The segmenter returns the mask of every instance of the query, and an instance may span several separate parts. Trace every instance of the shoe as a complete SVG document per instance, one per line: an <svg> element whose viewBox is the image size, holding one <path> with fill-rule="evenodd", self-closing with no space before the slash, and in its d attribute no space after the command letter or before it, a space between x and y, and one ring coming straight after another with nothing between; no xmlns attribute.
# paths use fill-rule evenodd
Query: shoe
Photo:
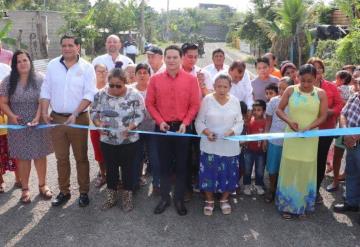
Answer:
<svg viewBox="0 0 360 247"><path fill-rule="evenodd" d="M157 186L152 185L154 184L150 184L148 192L148 197L153 197L160 196L160 188Z"/></svg>
<svg viewBox="0 0 360 247"><path fill-rule="evenodd" d="M177 213L181 216L185 216L187 214L187 210L185 206L183 201L174 201L175 207L177 211Z"/></svg>
<svg viewBox="0 0 360 247"><path fill-rule="evenodd" d="M250 196L251 194L251 185L244 185L244 188L243 193L246 195Z"/></svg>
<svg viewBox="0 0 360 247"><path fill-rule="evenodd" d="M39 193L41 197L45 200L50 200L52 198L53 194L50 189L49 189L47 185L41 185L43 186L39 186Z"/></svg>
<svg viewBox="0 0 360 247"><path fill-rule="evenodd" d="M275 197L275 193L269 190L265 195L264 201L267 203L269 203L273 202L273 201Z"/></svg>
<svg viewBox="0 0 360 247"><path fill-rule="evenodd" d="M161 199L157 206L156 207L154 211L154 214L159 214L163 213L166 209L166 208L170 206L170 201L168 200Z"/></svg>
<svg viewBox="0 0 360 247"><path fill-rule="evenodd" d="M221 210L224 215L228 215L231 214L231 206L228 201L229 200L220 200L220 206Z"/></svg>
<svg viewBox="0 0 360 247"><path fill-rule="evenodd" d="M133 210L134 206L133 201L133 196L132 191L126 190L125 189L122 193L122 207L123 211L128 212L132 210Z"/></svg>
<svg viewBox="0 0 360 247"><path fill-rule="evenodd" d="M212 201L209 201L205 200L205 205L203 209L203 212L205 216L211 216L213 213L214 207L214 203L216 202Z"/></svg>
<svg viewBox="0 0 360 247"><path fill-rule="evenodd" d="M102 210L105 210L111 208L117 204L117 191L115 190L110 189L106 189L106 200L102 207Z"/></svg>
<svg viewBox="0 0 360 247"><path fill-rule="evenodd" d="M70 193L66 194L66 195L61 192L57 195L57 197L51 202L52 206L59 206L66 203L71 197L71 194Z"/></svg>
<svg viewBox="0 0 360 247"><path fill-rule="evenodd" d="M326 187L326 191L329 192L334 192L338 190L338 186L334 186L334 184L332 183L330 184Z"/></svg>
<svg viewBox="0 0 360 247"><path fill-rule="evenodd" d="M258 185L255 185L255 190L256 188L257 195L264 195L265 193L265 192L262 186Z"/></svg>
<svg viewBox="0 0 360 247"><path fill-rule="evenodd" d="M346 203L337 204L335 205L333 210L335 210L333 211L339 213L350 212L357 212L359 211L359 207L357 206L352 206L345 202Z"/></svg>
<svg viewBox="0 0 360 247"><path fill-rule="evenodd" d="M80 207L84 207L88 206L90 201L87 193L81 193L79 197L79 202L78 202Z"/></svg>

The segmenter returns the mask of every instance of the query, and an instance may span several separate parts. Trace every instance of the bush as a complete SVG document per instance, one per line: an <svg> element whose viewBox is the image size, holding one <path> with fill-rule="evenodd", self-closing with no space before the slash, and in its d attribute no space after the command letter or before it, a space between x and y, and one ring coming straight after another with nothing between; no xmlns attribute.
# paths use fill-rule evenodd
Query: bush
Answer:
<svg viewBox="0 0 360 247"><path fill-rule="evenodd" d="M336 50L338 45L338 41L330 40L321 40L323 41L319 41L316 50L315 56L320 58L324 61L325 67L325 79L330 80L330 81L335 79L335 75L337 71L341 69L342 65L339 62L336 55Z"/></svg>
<svg viewBox="0 0 360 247"><path fill-rule="evenodd" d="M360 64L360 32L359 30L355 30L351 32L345 37L339 41L339 45L337 49L336 50L336 56L342 64Z"/></svg>

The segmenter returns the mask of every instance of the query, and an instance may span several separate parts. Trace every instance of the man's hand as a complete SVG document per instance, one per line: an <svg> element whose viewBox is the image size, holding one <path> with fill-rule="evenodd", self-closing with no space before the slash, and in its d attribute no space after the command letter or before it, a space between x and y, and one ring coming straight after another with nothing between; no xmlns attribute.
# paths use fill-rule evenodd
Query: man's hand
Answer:
<svg viewBox="0 0 360 247"><path fill-rule="evenodd" d="M73 114L72 113L64 123L65 125L74 124L75 124L76 120L76 116Z"/></svg>
<svg viewBox="0 0 360 247"><path fill-rule="evenodd" d="M355 138L353 137L355 136L344 136L344 141L343 141L345 146L348 148L351 148L355 146L356 142Z"/></svg>
<svg viewBox="0 0 360 247"><path fill-rule="evenodd" d="M181 124L178 131L176 132L183 134L186 132L186 125L185 124Z"/></svg>
<svg viewBox="0 0 360 247"><path fill-rule="evenodd" d="M162 122L159 126L160 130L164 132L167 132L170 128L170 127L166 122Z"/></svg>
<svg viewBox="0 0 360 247"><path fill-rule="evenodd" d="M50 124L53 119L48 113L43 113L42 116L43 121L47 124Z"/></svg>

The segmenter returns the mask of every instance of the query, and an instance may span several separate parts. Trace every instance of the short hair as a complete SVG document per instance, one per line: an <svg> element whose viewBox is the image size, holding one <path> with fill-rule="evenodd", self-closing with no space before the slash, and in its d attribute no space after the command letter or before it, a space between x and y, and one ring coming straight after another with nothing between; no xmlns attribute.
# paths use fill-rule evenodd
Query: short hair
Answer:
<svg viewBox="0 0 360 247"><path fill-rule="evenodd" d="M240 102L240 106L242 115L243 115L247 114L248 110L247 104L245 102L241 101Z"/></svg>
<svg viewBox="0 0 360 247"><path fill-rule="evenodd" d="M139 72L138 71L142 69L146 70L149 74L151 74L150 67L148 64L144 63L140 63L136 66L135 70L135 73Z"/></svg>
<svg viewBox="0 0 360 247"><path fill-rule="evenodd" d="M278 91L278 85L276 83L272 83L270 84L267 86L266 86L265 90L267 90L274 91L276 94L280 93Z"/></svg>
<svg viewBox="0 0 360 247"><path fill-rule="evenodd" d="M256 107L261 107L263 110L264 112L266 109L266 102L263 100L262 100L258 99L260 100L255 100L253 104L253 108Z"/></svg>
<svg viewBox="0 0 360 247"><path fill-rule="evenodd" d="M189 50L198 50L198 45L194 43L190 43L187 42L185 43L181 46L182 53L185 55Z"/></svg>
<svg viewBox="0 0 360 247"><path fill-rule="evenodd" d="M245 62L244 62L240 60L236 60L234 61L233 61L229 68L229 71L233 71L234 69L238 69L236 70L240 73L242 73L246 70L246 66Z"/></svg>
<svg viewBox="0 0 360 247"><path fill-rule="evenodd" d="M342 80L344 85L348 85L352 80L352 76L351 73L350 73L346 70L340 70L342 71L338 71L336 74L336 77L338 77Z"/></svg>
<svg viewBox="0 0 360 247"><path fill-rule="evenodd" d="M78 45L82 44L81 43L81 40L79 38L72 34L65 34L61 37L60 42L61 45L63 41L65 39L73 39L75 44Z"/></svg>
<svg viewBox="0 0 360 247"><path fill-rule="evenodd" d="M307 65L308 64L316 65L314 64L317 63L320 65L324 72L325 72L325 66L323 60L318 57L312 57L307 61Z"/></svg>
<svg viewBox="0 0 360 247"><path fill-rule="evenodd" d="M264 63L268 65L269 66L270 66L270 62L268 58L264 56L257 58L255 62L255 66L256 68L259 63Z"/></svg>
<svg viewBox="0 0 360 247"><path fill-rule="evenodd" d="M212 52L212 57L214 57L216 53L222 53L225 57L225 53L224 50L223 50L220 48L216 49Z"/></svg>
<svg viewBox="0 0 360 247"><path fill-rule="evenodd" d="M166 57L166 54L169 49L170 50L175 50L179 52L180 57L184 56L183 55L183 53L180 47L176 45L171 45L167 47L166 46L164 53Z"/></svg>
<svg viewBox="0 0 360 247"><path fill-rule="evenodd" d="M355 71L356 67L355 65L346 65L342 67L342 70L351 70L351 74L352 73Z"/></svg>
<svg viewBox="0 0 360 247"><path fill-rule="evenodd" d="M302 65L299 69L299 75L301 76L306 74L310 74L314 76L315 78L317 74L317 71L315 67L311 64L306 64Z"/></svg>
<svg viewBox="0 0 360 247"><path fill-rule="evenodd" d="M127 83L127 79L125 71L120 68L113 68L110 72L108 76L108 81L109 81L113 78L117 78L124 82L125 84Z"/></svg>
<svg viewBox="0 0 360 247"><path fill-rule="evenodd" d="M289 77L287 76L285 76L279 79L281 80L278 82L285 82L288 86L293 85L295 84L293 80Z"/></svg>
<svg viewBox="0 0 360 247"><path fill-rule="evenodd" d="M98 67L102 67L106 69L106 72L108 70L107 66L104 64L100 63L95 65L94 66L95 71Z"/></svg>
<svg viewBox="0 0 360 247"><path fill-rule="evenodd" d="M226 74L221 74L217 76L214 81L214 85L218 80L222 79L226 79L224 80L228 81L230 88L231 86L231 84L232 80L230 76Z"/></svg>

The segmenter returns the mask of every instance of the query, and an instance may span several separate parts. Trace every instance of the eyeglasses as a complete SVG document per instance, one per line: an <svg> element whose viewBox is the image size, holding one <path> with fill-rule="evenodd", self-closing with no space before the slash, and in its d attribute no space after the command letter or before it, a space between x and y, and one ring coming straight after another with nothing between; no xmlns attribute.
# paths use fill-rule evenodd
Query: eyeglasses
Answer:
<svg viewBox="0 0 360 247"><path fill-rule="evenodd" d="M122 85L109 84L110 89L111 88L115 88L119 89L123 87Z"/></svg>

